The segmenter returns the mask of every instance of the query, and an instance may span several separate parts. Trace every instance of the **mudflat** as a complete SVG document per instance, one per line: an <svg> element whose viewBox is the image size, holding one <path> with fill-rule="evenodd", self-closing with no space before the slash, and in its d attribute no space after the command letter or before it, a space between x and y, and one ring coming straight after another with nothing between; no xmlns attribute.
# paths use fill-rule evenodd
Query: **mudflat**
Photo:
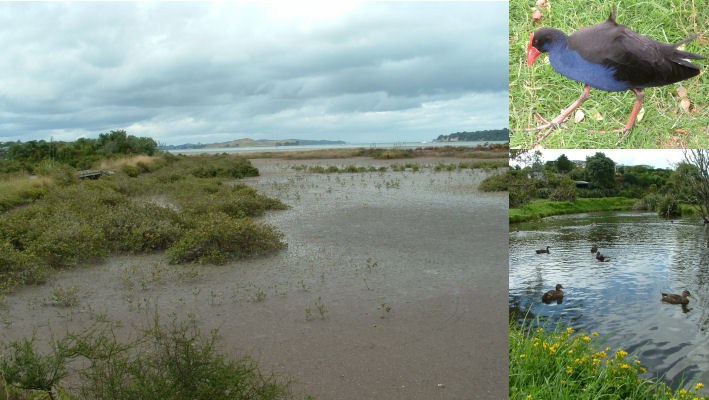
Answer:
<svg viewBox="0 0 709 400"><path fill-rule="evenodd" d="M101 320L121 321L124 333L143 324L157 308L159 314L194 319L204 330L218 328L223 351L237 357L249 353L263 369L291 378L294 395L309 394L319 399L500 399L508 397L507 353L508 221L507 194L477 192L478 183L491 173L478 169L400 171L322 174L293 169L295 165L380 166L403 161L382 161L369 158L290 160L272 158L251 160L262 175L241 180L263 194L280 199L292 208L268 213L262 218L283 232L289 248L269 256L237 261L224 265L168 265L163 254L111 257L97 265L79 267L53 275L45 285L23 288L7 296L0 312L0 340L5 341L29 335L34 329L39 337L59 336L66 330L81 330ZM52 306L47 300L58 290L73 291L76 301L65 307ZM417 164L458 163L461 159L419 158L410 161Z"/></svg>

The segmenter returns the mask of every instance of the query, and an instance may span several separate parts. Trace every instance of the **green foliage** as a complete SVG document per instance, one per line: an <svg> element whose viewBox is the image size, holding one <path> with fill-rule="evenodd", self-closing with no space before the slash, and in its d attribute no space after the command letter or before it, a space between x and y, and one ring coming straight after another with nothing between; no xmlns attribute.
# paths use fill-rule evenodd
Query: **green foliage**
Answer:
<svg viewBox="0 0 709 400"><path fill-rule="evenodd" d="M606 197L608 198L578 199L573 202L562 201L558 202L539 200L534 201L516 208L509 208L509 222L513 223L527 221L554 215L559 215L603 211L625 211L632 210L636 200L618 197Z"/></svg>
<svg viewBox="0 0 709 400"><path fill-rule="evenodd" d="M67 359L70 355L64 343L54 343L52 354L45 355L37 353L34 347L34 339L24 339L10 343L7 350L0 358L0 377L8 385L27 390L36 390L46 392L52 397L52 391L57 384L68 375L66 364Z"/></svg>
<svg viewBox="0 0 709 400"><path fill-rule="evenodd" d="M0 221L0 293L22 284L42 282L48 271L100 258L112 252L134 253L168 250L173 262L189 262L193 261L222 263L229 259L266 253L283 247L280 234L274 227L252 221L245 218L263 215L265 211L286 208L281 201L258 194L254 189L242 184L225 184L218 178L201 179L176 173L191 170L195 163L206 163L210 157L194 157L198 159L175 159L166 161L166 167L149 175L134 179L121 174L96 180L80 181L46 190L41 198L23 208L17 208L4 213ZM248 161L232 157L214 157L216 164L253 168ZM194 249L203 243L203 251Z"/></svg>
<svg viewBox="0 0 709 400"><path fill-rule="evenodd" d="M499 191L509 191L510 174L507 170L506 172L489 176L487 177L479 184L478 189L482 191L488 192Z"/></svg>
<svg viewBox="0 0 709 400"><path fill-rule="evenodd" d="M571 171L574 167L574 164L567 158L565 154L563 154L559 156L555 162L555 165L558 171L562 173L567 173Z"/></svg>
<svg viewBox="0 0 709 400"><path fill-rule="evenodd" d="M604 344L598 333L575 332L572 328L568 328L558 325L553 330L542 327L536 329L513 321L509 328L509 398L516 400L543 399L553 400L574 399L681 400L699 399L699 390L704 386L699 383L689 390L681 389L673 390L658 379L647 379L641 378L646 371L638 359L620 348L615 351Z"/></svg>
<svg viewBox="0 0 709 400"><path fill-rule="evenodd" d="M258 224L247 218L237 219L222 212L214 212L194 218L191 224L193 228L183 234L179 240L168 251L168 258L171 263L195 262L221 264L229 260L268 253L280 249L285 248L286 244L282 241L283 235L271 226Z"/></svg>
<svg viewBox="0 0 709 400"><path fill-rule="evenodd" d="M10 164L4 163L5 169L15 168L20 165L29 172L33 172L45 162L64 164L79 169L89 169L94 164L106 156L135 155L141 154L150 155L156 154L157 144L153 139L144 137L136 137L128 134L123 130L115 130L108 133L101 133L98 139L90 139L82 138L72 142L50 142L44 141L8 142L6 152L0 153L0 157L10 161Z"/></svg>
<svg viewBox="0 0 709 400"><path fill-rule="evenodd" d="M231 359L222 354L217 345L218 330L213 330L210 335L204 335L194 322L186 323L173 320L167 324L160 324L157 317L152 327L142 330L134 340L126 342L117 341L118 334L109 327L95 327L81 334L70 333L60 342L53 345L49 354L41 354L36 351L33 340L24 339L10 344L10 353L0 358L0 374L6 383L24 389L44 391L51 396L52 391L68 374L68 365L76 366L80 381L74 385L78 398L116 400L160 400L164 399L193 400L223 399L228 400L273 400L290 398L287 382L261 372L256 363L249 358Z"/></svg>
<svg viewBox="0 0 709 400"><path fill-rule="evenodd" d="M670 218L679 217L681 214L679 203L675 197L671 195L668 195L661 197L657 203L657 209L658 215L664 218Z"/></svg>
<svg viewBox="0 0 709 400"><path fill-rule="evenodd" d="M615 163L602 152L598 152L593 156L586 157L586 174L589 185L592 189L597 188L603 190L607 193L616 188L615 175Z"/></svg>

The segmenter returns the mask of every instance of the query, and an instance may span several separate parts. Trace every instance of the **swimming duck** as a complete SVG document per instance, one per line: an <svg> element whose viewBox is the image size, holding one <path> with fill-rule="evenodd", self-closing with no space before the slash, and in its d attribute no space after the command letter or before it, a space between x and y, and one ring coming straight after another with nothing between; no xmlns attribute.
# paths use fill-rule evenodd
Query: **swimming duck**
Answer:
<svg viewBox="0 0 709 400"><path fill-rule="evenodd" d="M608 257L604 256L599 252L597 252L596 255L596 259L602 262L611 260Z"/></svg>
<svg viewBox="0 0 709 400"><path fill-rule="evenodd" d="M550 253L549 248L551 247L547 246L546 249L547 250L542 249L540 250L536 250L536 253L539 254L546 253Z"/></svg>
<svg viewBox="0 0 709 400"><path fill-rule="evenodd" d="M687 297L691 296L690 291L684 290L681 295L673 294L661 293L662 297L662 301L667 302L673 304L679 304L686 305L689 301Z"/></svg>
<svg viewBox="0 0 709 400"><path fill-rule="evenodd" d="M593 253L597 253L598 249L597 245L593 245L592 249L591 247L591 252Z"/></svg>
<svg viewBox="0 0 709 400"><path fill-rule="evenodd" d="M564 293L561 289L564 287L560 284L556 284L556 290L551 290L547 292L542 296L542 300L545 302L549 302L555 300L559 300L563 298L564 294Z"/></svg>

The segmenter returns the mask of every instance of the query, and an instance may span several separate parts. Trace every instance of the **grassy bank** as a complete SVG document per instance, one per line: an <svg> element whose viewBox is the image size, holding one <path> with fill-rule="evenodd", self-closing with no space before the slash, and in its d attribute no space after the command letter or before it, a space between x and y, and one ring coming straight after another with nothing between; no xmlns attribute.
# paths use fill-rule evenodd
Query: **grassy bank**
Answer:
<svg viewBox="0 0 709 400"><path fill-rule="evenodd" d="M605 211L623 211L632 210L634 204L639 200L620 197L610 197L608 198L588 198L578 199L573 202L557 202L542 200L536 200L519 208L510 208L509 213L509 222L512 223L522 222L555 215L560 215L578 213Z"/></svg>
<svg viewBox="0 0 709 400"><path fill-rule="evenodd" d="M673 390L658 379L646 379L641 376L647 372L640 361L620 348L615 350L603 344L603 339L595 332L588 334L559 326L553 331L525 329L518 323L511 321L509 332L509 398L522 400L541 399L547 400L564 399L630 399L705 400L698 394L704 384L694 383L687 389Z"/></svg>

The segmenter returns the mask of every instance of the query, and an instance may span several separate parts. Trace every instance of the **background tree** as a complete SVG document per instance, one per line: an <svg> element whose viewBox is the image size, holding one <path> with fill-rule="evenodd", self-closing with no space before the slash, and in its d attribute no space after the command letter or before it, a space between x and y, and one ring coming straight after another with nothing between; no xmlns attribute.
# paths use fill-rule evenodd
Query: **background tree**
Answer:
<svg viewBox="0 0 709 400"><path fill-rule="evenodd" d="M564 155L566 154L562 154L556 159L555 164L558 171L562 173L567 173L571 171L574 167L574 164Z"/></svg>
<svg viewBox="0 0 709 400"><path fill-rule="evenodd" d="M677 185L681 188L681 192L688 202L698 210L702 217L704 223L709 223L709 150L703 149L694 149L690 150L685 150L684 155L685 163L694 167L679 165L676 171L677 178L675 181L682 182Z"/></svg>
<svg viewBox="0 0 709 400"><path fill-rule="evenodd" d="M616 189L615 174L615 163L602 152L597 152L594 156L586 157L586 174L589 185L592 189L595 188L603 190L607 194Z"/></svg>

